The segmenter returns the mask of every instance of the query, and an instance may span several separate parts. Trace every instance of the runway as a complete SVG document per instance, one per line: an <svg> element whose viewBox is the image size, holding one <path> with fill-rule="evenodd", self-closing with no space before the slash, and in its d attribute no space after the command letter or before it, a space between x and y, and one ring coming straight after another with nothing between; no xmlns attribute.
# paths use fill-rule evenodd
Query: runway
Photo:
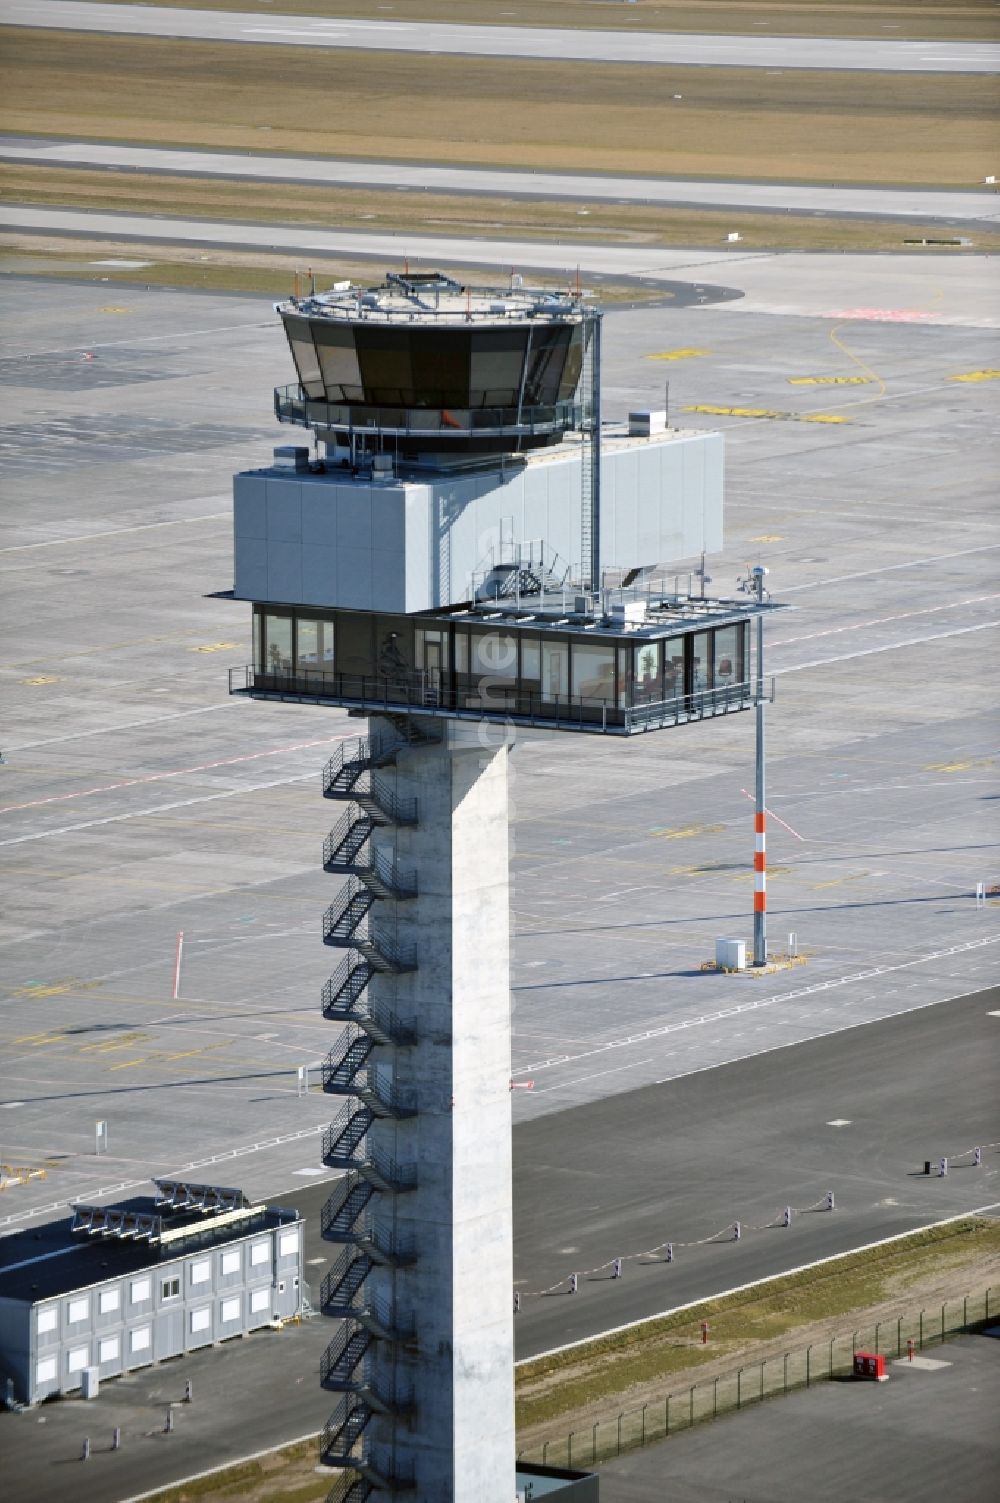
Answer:
<svg viewBox="0 0 1000 1503"><path fill-rule="evenodd" d="M451 194L485 194L513 198L539 198L803 214L931 221L954 225L994 223L1000 220L1000 198L996 193L873 188L805 186L728 181L711 181L454 168L445 166L126 146L86 141L56 141L0 135L0 160L50 166L96 168L367 189L383 188Z"/></svg>
<svg viewBox="0 0 1000 1503"><path fill-rule="evenodd" d="M989 73L1000 71L1000 46L978 43L840 39L564 30L528 27L478 26L362 20L326 20L282 14L236 13L94 4L81 0L6 0L0 8L0 22L13 25L316 48L377 50L605 63L620 62L653 65L902 72Z"/></svg>
<svg viewBox="0 0 1000 1503"><path fill-rule="evenodd" d="M971 996L767 1055L518 1125L514 1130L515 1286L523 1295L515 1330L519 1359L959 1213L1000 1201L1000 1112L995 1088L1000 1057L1000 987ZM980 1142L995 1142L979 1168L955 1166L945 1178L923 1176L923 1161L958 1154ZM625 1257L623 1278L611 1280L610 1259ZM564 1276L580 1269L579 1292L571 1296ZM779 1225L786 1204L799 1209L788 1229ZM676 1260L667 1265L661 1245L673 1240ZM738 1244L731 1236L736 1219L746 1228ZM836 1198L832 1213L821 1207L830 1189Z"/></svg>

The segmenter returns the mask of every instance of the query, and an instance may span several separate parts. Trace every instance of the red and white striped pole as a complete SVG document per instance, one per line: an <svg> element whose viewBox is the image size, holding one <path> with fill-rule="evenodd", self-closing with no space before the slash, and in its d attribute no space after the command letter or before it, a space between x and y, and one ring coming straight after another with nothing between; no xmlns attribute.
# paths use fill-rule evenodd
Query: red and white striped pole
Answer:
<svg viewBox="0 0 1000 1503"><path fill-rule="evenodd" d="M755 804L754 905L754 966L765 966L767 962L766 909L766 871L765 730L763 630L764 580L769 571L762 565L755 565L752 571L758 603L756 655L756 724L755 753L756 771Z"/></svg>

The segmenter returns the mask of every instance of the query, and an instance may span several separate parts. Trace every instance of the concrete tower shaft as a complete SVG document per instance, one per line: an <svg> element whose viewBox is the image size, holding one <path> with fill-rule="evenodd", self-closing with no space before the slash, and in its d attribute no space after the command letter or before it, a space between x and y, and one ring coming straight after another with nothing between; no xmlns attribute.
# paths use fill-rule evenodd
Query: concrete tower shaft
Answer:
<svg viewBox="0 0 1000 1503"><path fill-rule="evenodd" d="M348 1169L326 1208L324 1231L343 1248L324 1287L324 1309L345 1319L324 1361L327 1385L342 1394L323 1443L326 1459L352 1468L355 1486L424 1499L507 1503L514 1494L513 1368L507 746L457 726L410 720L404 741L392 721L375 719L362 758L371 763L345 792L348 817L357 821L376 805L380 818L350 861L326 865L349 873L347 902L380 887L354 935L351 965L366 984L350 1003L326 1012L350 1020L326 1067L327 1089L352 1093L327 1146L327 1161Z"/></svg>

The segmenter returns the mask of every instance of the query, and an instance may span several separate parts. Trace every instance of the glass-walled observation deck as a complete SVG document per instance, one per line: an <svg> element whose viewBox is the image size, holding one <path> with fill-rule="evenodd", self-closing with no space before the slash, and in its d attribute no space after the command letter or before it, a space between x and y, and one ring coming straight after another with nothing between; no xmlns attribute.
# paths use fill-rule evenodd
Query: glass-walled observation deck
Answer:
<svg viewBox="0 0 1000 1503"><path fill-rule="evenodd" d="M755 602L679 597L616 603L606 614L588 609L585 599L570 599L569 605L521 598L516 609L494 601L405 616L255 604L253 620L253 663L230 671L230 691L255 697L332 704L362 710L529 724L538 727L628 735L751 708L753 701L749 622L759 609Z"/></svg>

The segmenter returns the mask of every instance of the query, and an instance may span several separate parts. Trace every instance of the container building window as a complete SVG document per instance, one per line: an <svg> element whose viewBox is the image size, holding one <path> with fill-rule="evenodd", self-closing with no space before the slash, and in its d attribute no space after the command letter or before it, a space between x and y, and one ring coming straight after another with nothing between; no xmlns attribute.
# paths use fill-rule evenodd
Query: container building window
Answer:
<svg viewBox="0 0 1000 1503"><path fill-rule="evenodd" d="M151 1281L149 1277L134 1280L130 1287L130 1303L137 1304L148 1301L151 1296Z"/></svg>
<svg viewBox="0 0 1000 1503"><path fill-rule="evenodd" d="M151 1329L148 1325L131 1330L129 1340L132 1354L150 1349L151 1340Z"/></svg>
<svg viewBox="0 0 1000 1503"><path fill-rule="evenodd" d="M55 1306L40 1310L37 1317L37 1334L45 1334L56 1330L58 1325L58 1312Z"/></svg>
<svg viewBox="0 0 1000 1503"><path fill-rule="evenodd" d="M120 1338L116 1335L101 1340L99 1344L99 1364L117 1360L120 1354Z"/></svg>
<svg viewBox="0 0 1000 1503"><path fill-rule="evenodd" d="M615 701L615 650L613 645L607 646L600 643L574 643L572 648L573 693L585 701L611 703Z"/></svg>
<svg viewBox="0 0 1000 1503"><path fill-rule="evenodd" d="M691 686L692 692L698 693L712 687L711 632L699 632L692 636L692 655Z"/></svg>
<svg viewBox="0 0 1000 1503"><path fill-rule="evenodd" d="M68 1303L67 1318L70 1323L75 1323L89 1319L90 1307L89 1298L84 1298L71 1299Z"/></svg>
<svg viewBox="0 0 1000 1503"><path fill-rule="evenodd" d="M99 1313L103 1315L117 1311L120 1306L120 1292L117 1287L112 1289L107 1289L100 1291L98 1298Z"/></svg>
<svg viewBox="0 0 1000 1503"><path fill-rule="evenodd" d="M299 1238L297 1230L280 1233L279 1244L279 1256L286 1256L297 1253L299 1245Z"/></svg>
<svg viewBox="0 0 1000 1503"><path fill-rule="evenodd" d="M67 1357L67 1370L70 1375L80 1371L89 1365L90 1355L90 1347L85 1345L69 1350Z"/></svg>
<svg viewBox="0 0 1000 1503"><path fill-rule="evenodd" d="M222 1253L221 1260L221 1273L225 1276L240 1272L241 1266L241 1254L239 1250L230 1250Z"/></svg>
<svg viewBox="0 0 1000 1503"><path fill-rule="evenodd" d="M292 672L292 644L293 618L289 615L277 615L267 612L263 618L263 671L275 675Z"/></svg>
<svg viewBox="0 0 1000 1503"><path fill-rule="evenodd" d="M268 1308L270 1304L270 1288L262 1288L251 1291L250 1296L250 1308L252 1312L259 1313Z"/></svg>
<svg viewBox="0 0 1000 1503"><path fill-rule="evenodd" d="M552 641L544 641L541 648L542 670L542 699L549 702L565 702L569 694L569 646L566 642Z"/></svg>
<svg viewBox="0 0 1000 1503"><path fill-rule="evenodd" d="M165 1301L180 1297L181 1290L181 1281L179 1276L175 1276L165 1279L161 1283L161 1298Z"/></svg>
<svg viewBox="0 0 1000 1503"><path fill-rule="evenodd" d="M224 1324L240 1320L241 1304L239 1297L222 1301L221 1312L221 1319Z"/></svg>
<svg viewBox="0 0 1000 1503"><path fill-rule="evenodd" d="M41 1384L55 1380L57 1376L57 1360L54 1356L39 1360L36 1364L36 1383Z"/></svg>
<svg viewBox="0 0 1000 1503"><path fill-rule="evenodd" d="M270 1241L259 1241L251 1244L251 1254L250 1261L252 1266L258 1266L269 1262L271 1255L271 1246Z"/></svg>

